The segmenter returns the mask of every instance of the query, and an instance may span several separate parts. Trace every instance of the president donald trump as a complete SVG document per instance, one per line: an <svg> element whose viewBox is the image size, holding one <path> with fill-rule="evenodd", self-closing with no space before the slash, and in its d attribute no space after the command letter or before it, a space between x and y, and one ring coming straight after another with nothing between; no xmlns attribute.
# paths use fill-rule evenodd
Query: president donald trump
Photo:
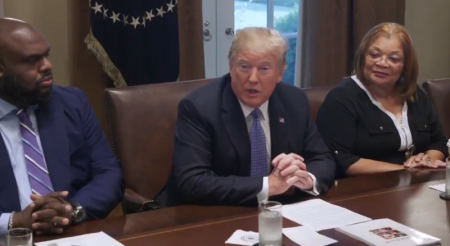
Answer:
<svg viewBox="0 0 450 246"><path fill-rule="evenodd" d="M179 103L178 120L176 126L173 167L167 185L156 199L164 206L170 206L186 204L255 206L271 197L284 193L294 185L297 194L316 195L326 192L334 180L335 170L335 163L310 116L310 110L307 97L302 90L294 86L281 82L287 66L285 57L288 49L287 43L277 31L272 29L255 27L243 29L237 32L229 53L229 61L230 73L190 93Z"/></svg>

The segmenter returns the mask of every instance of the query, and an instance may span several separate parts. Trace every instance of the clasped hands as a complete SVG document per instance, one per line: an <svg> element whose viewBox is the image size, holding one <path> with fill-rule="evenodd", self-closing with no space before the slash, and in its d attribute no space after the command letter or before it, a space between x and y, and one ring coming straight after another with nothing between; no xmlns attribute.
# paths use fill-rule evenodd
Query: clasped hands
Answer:
<svg viewBox="0 0 450 246"><path fill-rule="evenodd" d="M68 194L67 190L63 192L54 192L44 197L35 194L31 195L32 203L22 211L14 214L13 221L13 228L29 228L38 235L45 234L54 233L58 234L63 232L64 228L70 225L72 216L72 208L71 204L63 200Z"/></svg>
<svg viewBox="0 0 450 246"><path fill-rule="evenodd" d="M303 190L309 190L313 188L314 182L313 180L306 170L306 166L304 162L304 158L294 153L288 154L283 153L274 158L271 163L274 168L272 172L268 177L269 187L269 196L277 195L281 194L285 192L292 186L296 187Z"/></svg>
<svg viewBox="0 0 450 246"><path fill-rule="evenodd" d="M403 164L407 168L414 168L421 167L436 168L445 167L446 163L440 160L431 160L428 154L420 153L419 154L411 157Z"/></svg>

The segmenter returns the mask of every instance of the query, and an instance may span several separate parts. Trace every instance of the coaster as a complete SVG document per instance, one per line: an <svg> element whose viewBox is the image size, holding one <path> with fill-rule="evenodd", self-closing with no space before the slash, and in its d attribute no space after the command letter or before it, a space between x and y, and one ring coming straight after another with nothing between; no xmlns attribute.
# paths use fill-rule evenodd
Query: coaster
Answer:
<svg viewBox="0 0 450 246"><path fill-rule="evenodd" d="M251 245L254 246L259 246L259 243L255 243L257 244ZM284 244L280 245L283 246L287 246Z"/></svg>
<svg viewBox="0 0 450 246"><path fill-rule="evenodd" d="M450 200L450 196L449 196L445 194L447 193L443 192L441 193L440 194L440 198L444 200Z"/></svg>

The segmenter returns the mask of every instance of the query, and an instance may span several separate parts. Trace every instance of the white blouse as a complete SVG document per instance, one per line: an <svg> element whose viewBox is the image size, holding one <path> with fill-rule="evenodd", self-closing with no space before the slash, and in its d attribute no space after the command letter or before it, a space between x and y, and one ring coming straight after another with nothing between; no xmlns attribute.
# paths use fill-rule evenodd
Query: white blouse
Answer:
<svg viewBox="0 0 450 246"><path fill-rule="evenodd" d="M365 91L372 102L375 105L382 111L388 115L391 118L399 133L401 140L399 151L406 151L408 147L412 144L412 137L411 132L409 127L407 110L408 112L408 106L406 102L404 102L404 104L402 108L402 111L401 122L398 122L396 116L392 113L391 112L386 110L379 101L372 97L372 96L368 91L366 88L358 78L354 75L354 76L350 77L355 81L357 85Z"/></svg>

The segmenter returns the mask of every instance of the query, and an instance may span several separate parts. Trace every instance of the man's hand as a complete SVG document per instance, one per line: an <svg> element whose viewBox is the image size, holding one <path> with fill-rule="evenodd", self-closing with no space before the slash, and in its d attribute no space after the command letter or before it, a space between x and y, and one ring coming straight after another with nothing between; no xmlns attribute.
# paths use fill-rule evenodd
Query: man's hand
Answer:
<svg viewBox="0 0 450 246"><path fill-rule="evenodd" d="M418 153L420 154L410 157L404 164L404 166L408 168L414 168L421 167L436 168L445 167L446 165L443 161L439 160L431 160L428 155L423 153Z"/></svg>
<svg viewBox="0 0 450 246"><path fill-rule="evenodd" d="M32 214L34 209L37 206L33 203L30 204L30 205L20 212L15 213L13 216L13 224L12 222L13 228L26 228L31 229L31 226L33 222Z"/></svg>
<svg viewBox="0 0 450 246"><path fill-rule="evenodd" d="M277 195L281 194L285 192L293 185L301 189L307 190L312 188L313 184L312 180L306 171L306 166L302 157L296 154L292 153L287 155L285 154L281 154L274 158L272 162L274 169L269 178L269 196Z"/></svg>
<svg viewBox="0 0 450 246"><path fill-rule="evenodd" d="M36 195L32 195L31 198L34 202L36 206L35 212L32 214L33 222L31 226L32 230L38 235L45 233L62 233L64 228L68 226L71 222L72 206L67 202L63 200L68 194L68 192L54 192L45 197L40 196Z"/></svg>

